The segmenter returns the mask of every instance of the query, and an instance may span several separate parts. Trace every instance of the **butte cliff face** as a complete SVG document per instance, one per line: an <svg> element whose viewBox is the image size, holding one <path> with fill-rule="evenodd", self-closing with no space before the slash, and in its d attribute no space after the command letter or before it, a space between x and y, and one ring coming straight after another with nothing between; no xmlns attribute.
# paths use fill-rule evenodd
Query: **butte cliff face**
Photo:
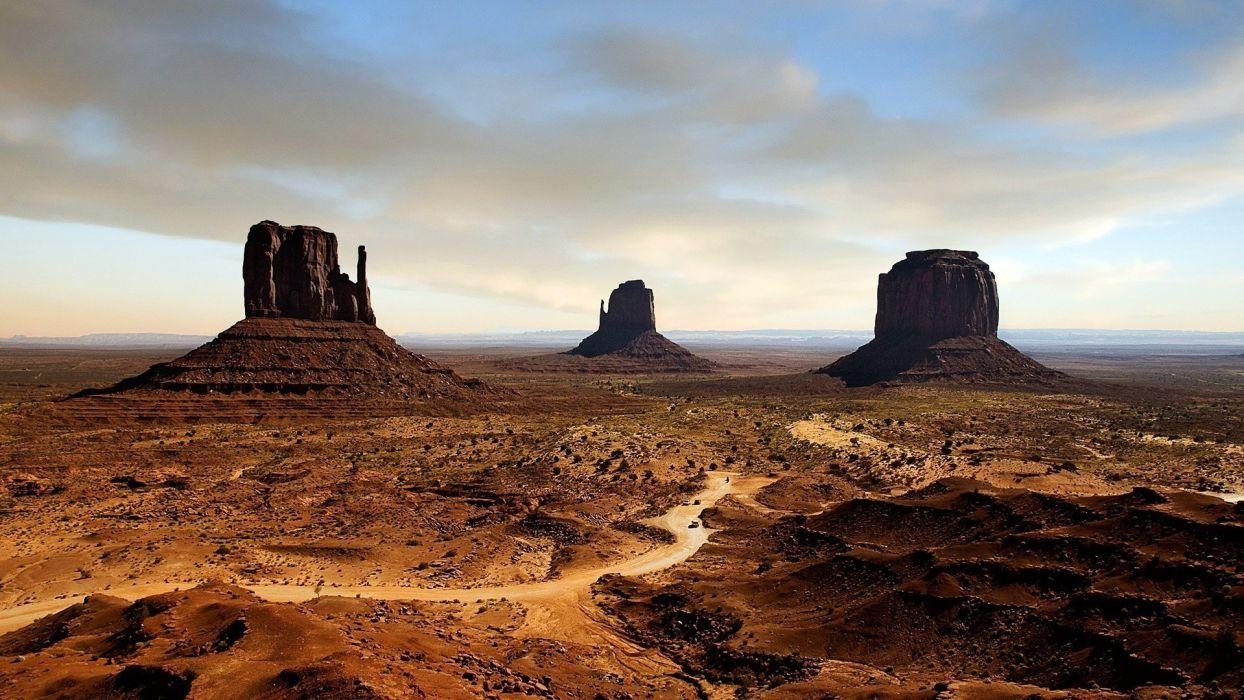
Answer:
<svg viewBox="0 0 1244 700"><path fill-rule="evenodd" d="M366 253L363 245L358 248L357 283L340 270L336 235L313 226L286 227L271 221L263 221L251 227L245 247L243 267L245 312L247 318L294 318L318 321L334 320L375 324L366 277Z"/></svg>
<svg viewBox="0 0 1244 700"><path fill-rule="evenodd" d="M621 283L610 295L607 309L603 299L601 304L598 329L566 354L590 358L602 358L594 364L604 371L684 371L688 372L709 371L716 368L716 363L695 355L656 331L654 295L641 279Z"/></svg>
<svg viewBox="0 0 1244 700"><path fill-rule="evenodd" d="M175 360L157 365L108 389L83 391L83 395L166 395L170 392L219 396L287 395L383 399L391 403L424 400L465 401L497 392L477 381L466 380L426 358L406 350L376 326L367 284L365 251L360 245L357 282L339 270L336 235L311 226L284 226L267 220L250 228L246 243L243 270L246 317L218 335L214 340Z"/></svg>
<svg viewBox="0 0 1244 700"><path fill-rule="evenodd" d="M955 337L978 336L996 337L999 319L999 304L995 278L989 267L975 252L946 250L914 251L879 277L875 336L879 339L917 337L932 341Z"/></svg>
<svg viewBox="0 0 1244 700"><path fill-rule="evenodd" d="M1022 383L1047 382L1061 377L997 338L999 307L997 285L993 274L976 252L939 249L911 252L879 278L875 339L856 351L817 371L842 378L851 386L890 382L911 382L939 380L971 382Z"/></svg>

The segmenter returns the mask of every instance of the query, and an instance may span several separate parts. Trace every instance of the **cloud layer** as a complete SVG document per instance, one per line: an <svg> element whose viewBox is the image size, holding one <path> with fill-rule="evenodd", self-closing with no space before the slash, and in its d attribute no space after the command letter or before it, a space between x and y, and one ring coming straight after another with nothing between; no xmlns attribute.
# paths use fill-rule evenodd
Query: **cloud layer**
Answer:
<svg viewBox="0 0 1244 700"><path fill-rule="evenodd" d="M386 283L567 310L590 306L620 279L642 276L660 290L674 324L734 327L815 323L818 314L846 308L853 318L869 315L874 277L907 247L1059 246L1114 235L1128 222L1230 200L1244 191L1242 53L1236 47L1189 55L1186 75L1161 85L1116 80L1082 61L1072 38L1034 39L1002 50L984 37L962 108L913 116L882 113L861 93L832 87L824 78L835 70L799 46L820 39L818 29L763 35L724 15L704 26L639 18L585 18L571 6L516 45L498 22L437 27L438 19L380 5L367 7L362 27L342 25L336 8L247 0L217 3L49 0L0 6L0 214L36 220L84 222L173 236L235 241L258 219L317 224L369 245ZM899 3L910 18L930 17L969 35L1005 36L1020 19L984 1L967 12L955 4ZM1184 138L1173 145L1144 136L1192 128L1214 128L1223 138ZM895 12L893 4L862 2L857 12Z"/></svg>

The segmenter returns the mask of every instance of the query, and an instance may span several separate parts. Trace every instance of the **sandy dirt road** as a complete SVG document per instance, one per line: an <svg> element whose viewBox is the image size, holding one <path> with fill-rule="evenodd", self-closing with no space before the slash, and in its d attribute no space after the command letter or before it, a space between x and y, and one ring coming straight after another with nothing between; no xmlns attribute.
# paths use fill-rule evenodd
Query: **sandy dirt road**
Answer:
<svg viewBox="0 0 1244 700"><path fill-rule="evenodd" d="M734 493L748 498L773 480L755 477L739 478L732 472L707 471L708 487L692 498L691 505L676 505L663 515L645 522L671 532L676 540L635 557L595 568L570 572L557 579L539 582L476 588L427 588L384 586L325 586L266 584L234 584L247 589L264 599L275 602L299 602L325 596L355 597L386 600L455 601L466 603L504 598L513 601L544 601L559 608L572 607L583 608L590 586L603 575L614 574L636 576L651 573L674 566L690 558L707 542L713 531L703 527L690 527L691 523L698 520L702 512L727 495ZM35 602L0 610L0 633L8 632L82 601L86 596L81 595ZM141 582L98 592L130 600L196 586L197 582L161 582Z"/></svg>

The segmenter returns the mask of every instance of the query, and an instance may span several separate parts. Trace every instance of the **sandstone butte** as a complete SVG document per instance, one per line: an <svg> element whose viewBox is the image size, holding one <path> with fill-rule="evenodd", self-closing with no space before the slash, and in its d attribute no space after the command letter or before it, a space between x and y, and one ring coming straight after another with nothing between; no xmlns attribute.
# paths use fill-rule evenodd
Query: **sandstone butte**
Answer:
<svg viewBox="0 0 1244 700"><path fill-rule="evenodd" d="M170 362L157 364L141 374L104 389L86 390L85 395L161 393L324 396L381 398L395 400L468 400L493 391L478 381L468 380L426 358L406 349L377 327L366 276L366 251L360 245L356 282L339 269L337 235L313 226L285 226L265 220L251 227L245 245L243 276L245 318L218 335L214 340Z"/></svg>
<svg viewBox="0 0 1244 700"><path fill-rule="evenodd" d="M376 324L366 277L366 252L364 246L358 246L357 283L341 271L338 261L338 246L335 234L310 226L285 226L266 220L251 227L245 244L243 268L245 314L247 318L266 317L296 318L318 321L333 320Z"/></svg>
<svg viewBox="0 0 1244 700"><path fill-rule="evenodd" d="M696 355L659 333L656 328L654 294L642 280L625 281L610 293L607 309L605 302L601 301L598 329L566 354L590 358L601 358L624 361L656 371L706 372L718 368L716 363Z"/></svg>
<svg viewBox="0 0 1244 700"><path fill-rule="evenodd" d="M1024 384L1053 382L1064 376L1047 368L998 338L999 300L995 275L976 252L937 249L912 252L879 277L874 340L817 372L841 378L850 386L929 381Z"/></svg>

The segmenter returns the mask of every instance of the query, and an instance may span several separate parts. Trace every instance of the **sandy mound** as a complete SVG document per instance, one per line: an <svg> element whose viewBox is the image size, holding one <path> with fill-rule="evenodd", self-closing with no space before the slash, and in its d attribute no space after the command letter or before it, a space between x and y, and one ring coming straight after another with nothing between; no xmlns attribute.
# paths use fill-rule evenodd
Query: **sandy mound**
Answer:
<svg viewBox="0 0 1244 700"><path fill-rule="evenodd" d="M325 616L315 612L315 603L304 606L263 602L245 590L221 584L209 584L185 591L151 596L132 603L106 595L89 596L86 601L0 638L0 656L13 657L0 672L0 684L6 697L153 698L224 698L257 697L292 700L297 698L356 699L407 697L415 695L466 697L468 685L446 673L424 673L417 682L386 671L383 664L359 651L358 644ZM407 649L421 655L440 652L437 644L408 643Z"/></svg>

